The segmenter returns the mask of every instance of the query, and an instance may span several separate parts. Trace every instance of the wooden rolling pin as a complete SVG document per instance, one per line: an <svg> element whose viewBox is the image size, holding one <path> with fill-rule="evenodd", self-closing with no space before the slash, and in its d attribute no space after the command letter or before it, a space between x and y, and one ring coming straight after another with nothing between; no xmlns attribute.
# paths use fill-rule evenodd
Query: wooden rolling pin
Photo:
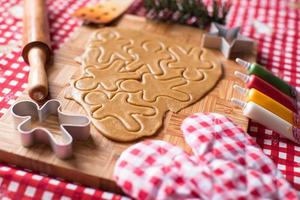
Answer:
<svg viewBox="0 0 300 200"><path fill-rule="evenodd" d="M51 54L50 38L49 27L47 16L46 0L24 0L23 32L23 45L22 56L25 61L30 67L30 71L28 81L28 91L29 95L33 100L37 101L41 101L45 99L48 95L48 83L47 76L45 68L47 62L50 60Z"/></svg>

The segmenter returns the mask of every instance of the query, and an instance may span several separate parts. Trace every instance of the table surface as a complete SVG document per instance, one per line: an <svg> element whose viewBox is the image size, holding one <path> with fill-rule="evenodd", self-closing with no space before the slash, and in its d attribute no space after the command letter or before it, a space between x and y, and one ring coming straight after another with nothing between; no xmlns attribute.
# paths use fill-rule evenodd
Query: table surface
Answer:
<svg viewBox="0 0 300 200"><path fill-rule="evenodd" d="M282 0L234 0L231 10L227 19L227 27L242 26L242 33L258 41L258 62L265 65L269 69L283 78L300 90L300 68L296 68L300 63L300 1L294 0L290 1ZM20 57L20 53L21 47L19 42L22 36L22 21L19 13L21 4L21 0L0 0L0 116L4 113L27 86L27 80L29 68ZM50 177L45 174L38 174L27 169L23 169L16 166L12 166L8 163L0 163L0 197L6 197L16 199L24 196L28 198L67 199L128 199L124 197L92 188L85 187L79 184L67 182L58 177ZM251 122L249 128L248 133L252 136L267 155L271 157L274 162L294 188L300 190L300 146L282 138L276 133L255 122ZM80 1L72 0L67 1L61 0L49 0L49 15L51 27L51 35L54 49L57 50L70 36L75 29L82 23L81 21L70 17L71 12L84 5L99 2L96 0L84 0ZM141 6L141 1L137 0L127 12L143 16L145 12ZM263 29L262 25L256 27L261 23L268 25Z"/></svg>

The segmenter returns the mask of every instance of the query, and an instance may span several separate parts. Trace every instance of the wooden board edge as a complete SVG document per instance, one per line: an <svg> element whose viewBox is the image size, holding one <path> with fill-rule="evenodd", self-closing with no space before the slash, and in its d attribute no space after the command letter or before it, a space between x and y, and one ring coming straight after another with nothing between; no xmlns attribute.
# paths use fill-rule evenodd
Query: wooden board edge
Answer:
<svg viewBox="0 0 300 200"><path fill-rule="evenodd" d="M20 156L16 155L4 150L0 149L0 155L1 161L26 169L26 168L31 170L35 173L44 173L50 176L50 178L55 178L57 177L62 178L71 183L82 185L86 187L90 187L99 188L106 191L115 193L123 195L124 194L120 187L116 183L115 181L107 180L103 180L107 183L104 184L102 180L98 177L95 177L87 174L81 173L80 174L76 171L68 168L68 172L61 170L62 167L57 166L53 167L51 164L47 163L47 165L43 162L38 160L34 160L27 157L23 157L20 160Z"/></svg>

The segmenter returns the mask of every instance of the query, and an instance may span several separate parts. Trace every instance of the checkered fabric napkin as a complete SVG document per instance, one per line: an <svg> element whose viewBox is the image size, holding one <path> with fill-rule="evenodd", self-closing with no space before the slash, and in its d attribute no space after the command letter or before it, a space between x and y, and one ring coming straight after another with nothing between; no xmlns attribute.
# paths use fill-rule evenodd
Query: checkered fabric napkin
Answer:
<svg viewBox="0 0 300 200"><path fill-rule="evenodd" d="M297 193L283 177L280 172L273 163L256 144L252 138L235 125L227 118L219 114L213 113L199 113L191 116L184 120L181 127L183 133L187 144L192 148L194 156L186 153L180 148L164 141L154 140L149 140L133 145L123 152L116 164L114 173L114 177L118 184L126 193L134 198L141 199L189 199L193 198L208 199L297 199Z"/></svg>

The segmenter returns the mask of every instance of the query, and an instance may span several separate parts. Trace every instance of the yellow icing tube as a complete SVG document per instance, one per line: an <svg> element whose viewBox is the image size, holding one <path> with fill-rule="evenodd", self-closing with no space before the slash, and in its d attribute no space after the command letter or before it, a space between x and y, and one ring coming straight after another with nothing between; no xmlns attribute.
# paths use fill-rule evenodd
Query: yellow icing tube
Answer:
<svg viewBox="0 0 300 200"><path fill-rule="evenodd" d="M282 136L295 142L299 144L300 144L300 129L295 127L290 123L289 123L268 110L257 104L251 101L247 102L247 103L234 98L230 100L235 104L239 106L243 109L243 115L263 125L269 129L273 130L278 133Z"/></svg>
<svg viewBox="0 0 300 200"><path fill-rule="evenodd" d="M249 90L248 93L246 100L248 102L252 101L258 105L259 105L273 113L283 119L292 124L297 124L295 120L296 116L296 114L289 109L271 98L257 90L253 88Z"/></svg>

